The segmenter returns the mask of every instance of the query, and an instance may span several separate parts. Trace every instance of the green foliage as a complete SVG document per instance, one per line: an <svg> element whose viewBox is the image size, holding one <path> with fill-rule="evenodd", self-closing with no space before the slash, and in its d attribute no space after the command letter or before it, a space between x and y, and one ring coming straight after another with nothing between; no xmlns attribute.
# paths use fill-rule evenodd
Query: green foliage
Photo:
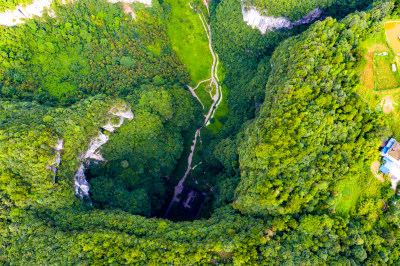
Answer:
<svg viewBox="0 0 400 266"><path fill-rule="evenodd" d="M200 107L189 92L176 89L149 86L143 87L138 99L130 97L135 116L132 121L127 121L110 136L110 140L101 148L101 152L108 162L92 170L90 185L94 182L96 189L91 190L95 206L103 208L113 208L117 207L135 214L147 215L151 212L153 213L159 210L165 202L166 194L165 183L166 177L170 176L176 165L183 151L183 144L182 131L187 129L190 123L197 120L195 113L201 113ZM97 197L97 193L103 194L101 186L103 183L114 192L105 200L100 200L104 196ZM133 202L129 204L124 201Z"/></svg>
<svg viewBox="0 0 400 266"><path fill-rule="evenodd" d="M136 61L133 58L125 56L121 58L120 63L124 66L128 68L132 68L136 65Z"/></svg>
<svg viewBox="0 0 400 266"><path fill-rule="evenodd" d="M187 83L187 77L181 64L172 49L168 41L165 27L158 23L158 17L163 11L159 8L154 8L154 14L150 15L144 10L137 9L138 20L133 24L118 5L108 3L104 0L97 1L83 0L70 5L55 5L54 16L44 15L43 19L32 20L18 27L0 27L0 83L7 88L0 90L2 98L18 98L26 100L37 100L42 103L68 105L88 96L103 93L114 96L118 95L123 96L131 94L143 84L155 83L160 86L160 80L169 85ZM157 43L161 47L160 55L156 57L144 47ZM69 17L60 21L58 17Z"/></svg>
<svg viewBox="0 0 400 266"><path fill-rule="evenodd" d="M173 170L183 150L184 135L192 136L201 111L195 99L181 86L186 76L171 69L171 76L153 73L124 92L126 96L123 100L101 95L88 97L90 93L99 94L99 89L86 94L87 98L66 107L51 107L34 102L0 101L0 262L5 265L66 264L101 265L105 264L154 265L179 264L290 265L396 265L400 263L399 199L384 183L377 195L360 197L354 209L344 218L334 213L336 201L333 189L351 184L348 179L359 176L365 181L362 170L368 168L383 135L389 135L383 116L369 109L356 93L358 78L355 72L361 57L359 42L379 26L379 22L390 10L391 2L378 4L370 13L358 12L338 22L331 18L316 23L307 31L282 43L270 59L270 53L277 43L271 36L263 36L239 22L240 6L238 1L222 1L213 11L215 31L222 36L216 43L227 70L227 80L233 91L228 104L234 108L218 138L202 132L200 146L207 142L214 144L202 151L214 161L200 165L191 171L213 186L216 211L207 219L175 223L164 219L142 217L134 214L148 216L161 206L166 195L166 179L174 180ZM108 135L110 139L100 151L108 161L97 166L93 163L87 173L93 206L77 201L73 194L73 176L80 163L78 158L87 148L89 140L98 135L100 128L109 122L118 123L108 111L115 106L131 107L135 117ZM22 88L3 80L0 84L2 97L30 99L40 91L32 89L32 95L21 95ZM144 62L132 54L122 53L118 62L119 70L134 72ZM108 15L102 3L94 16L94 29L100 24L106 29L122 22L117 18L101 22ZM110 79L109 89L124 80L127 72L122 72L120 82L97 73L91 77ZM106 49L115 43L103 36L98 41L99 48ZM7 72L0 73L13 77L13 82L23 81L22 72ZM25 25L55 28L59 25L36 21ZM382 211L376 197L379 193L388 204L388 211ZM65 142L60 154L61 162L58 166L56 146L61 138ZM139 50L147 46L155 31L148 31ZM74 58L64 57L61 61L68 65ZM55 88L65 88L57 85L60 80L50 79ZM74 27L72 22L59 22L67 28ZM286 35L281 33L275 36L277 41ZM18 64L9 64L11 68L20 69ZM51 65L55 72L64 70ZM254 42L245 39L247 32ZM0 45L0 49L16 48ZM91 17L85 12L80 17ZM235 33L242 37L235 40ZM233 42L223 43L224 38ZM190 146L191 137L185 145ZM158 1L152 3L158 8Z"/></svg>
<svg viewBox="0 0 400 266"><path fill-rule="evenodd" d="M105 207L116 209L114 208L119 208L125 211L132 213L143 215L147 215L151 212L150 200L147 193L145 189L140 188L133 190L128 190L124 185L124 183L118 182L119 180L110 179L106 177L100 177L96 178L92 178L90 182L91 195L93 195L91 199L105 209Z"/></svg>
<svg viewBox="0 0 400 266"><path fill-rule="evenodd" d="M0 261L11 264L46 262L52 264L56 264L68 262L72 264L82 263L93 264L115 263L120 264L167 264L173 262L180 264L206 264L220 257L210 252L226 251L244 255L247 250L254 252L255 246L265 242L262 232L264 226L262 221L253 218L243 217L237 214L230 208L220 209L210 220L178 223L157 219L148 219L119 211L91 211L63 209L53 212L31 211L12 219L16 222L26 218L26 223L18 227L11 226L12 229L3 230L0 244L7 245L6 250L0 254ZM9 242L15 244L7 246Z"/></svg>
<svg viewBox="0 0 400 266"><path fill-rule="evenodd" d="M189 72L194 86L202 80L210 78L210 75L212 63L212 57L209 51L209 44L204 27L199 17L199 14L195 13L189 6L190 0L163 0L167 12L165 22L167 26L167 32L174 50Z"/></svg>
<svg viewBox="0 0 400 266"><path fill-rule="evenodd" d="M226 70L226 75L224 82L229 89L228 102L230 113L226 121L224 121L221 136L226 137L236 133L244 122L254 117L255 106L263 101L265 93L265 86L267 82L270 69L269 59L268 55L272 54L273 50L283 38L289 35L286 33L276 33L272 32L263 36L260 32L249 27L243 20L240 1L238 0L231 1L223 0L214 8L212 19L213 43L218 54Z"/></svg>
<svg viewBox="0 0 400 266"><path fill-rule="evenodd" d="M322 203L325 195L331 193L329 188L333 183L341 180L348 175L357 174L357 164L362 164L372 158L384 131L384 123L379 113L372 112L355 92L355 88L359 81L353 69L359 56L356 48L360 38L367 36L369 29L384 16L382 12L390 12L390 3L380 4L380 16L374 17L362 12L351 15L340 22L330 19L316 23L303 34L285 41L275 52L271 60L273 66L267 86L266 100L259 116L245 131L244 135L240 137L239 158L242 180L238 187L235 205L241 212L250 213L282 215L314 210ZM319 208L325 209L330 207L321 204Z"/></svg>
<svg viewBox="0 0 400 266"><path fill-rule="evenodd" d="M0 4L0 12L3 12L7 10L14 10L17 5L24 4L31 4L33 0L3 0Z"/></svg>
<svg viewBox="0 0 400 266"><path fill-rule="evenodd" d="M73 172L78 168L77 158L87 146L88 140L98 133L98 128L106 123L110 116L107 110L116 104L120 104L121 100L113 100L107 99L102 96L98 96L79 103L68 108L55 108L45 107L35 103L13 102L1 102L0 107L1 114L0 121L0 188L16 206L43 206L54 207L71 204L74 199L72 185ZM56 147L60 139L65 143L61 155L62 165L58 167ZM54 173L52 167L56 167L58 172Z"/></svg>

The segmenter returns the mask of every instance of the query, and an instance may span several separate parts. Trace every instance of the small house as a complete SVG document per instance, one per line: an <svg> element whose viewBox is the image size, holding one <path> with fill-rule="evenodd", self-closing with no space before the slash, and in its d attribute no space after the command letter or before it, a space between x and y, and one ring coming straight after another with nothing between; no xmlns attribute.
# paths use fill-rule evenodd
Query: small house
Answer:
<svg viewBox="0 0 400 266"><path fill-rule="evenodd" d="M397 69L395 64L392 64L392 71L395 72L397 71Z"/></svg>
<svg viewBox="0 0 400 266"><path fill-rule="evenodd" d="M390 173L391 175L392 187L395 191L397 184L400 180L400 145L395 139L391 138L382 149L380 154L385 162L379 169L381 172L387 175Z"/></svg>

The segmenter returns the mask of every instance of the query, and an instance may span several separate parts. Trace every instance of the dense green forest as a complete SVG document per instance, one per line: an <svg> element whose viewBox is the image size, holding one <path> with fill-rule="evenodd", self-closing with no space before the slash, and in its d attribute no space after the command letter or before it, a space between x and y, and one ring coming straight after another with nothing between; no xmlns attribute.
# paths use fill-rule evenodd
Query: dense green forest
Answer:
<svg viewBox="0 0 400 266"><path fill-rule="evenodd" d="M262 35L242 21L240 1L220 0L209 3L212 43L225 70L223 83L227 88L228 114L219 119L223 126L217 133L202 124L204 110L185 85L193 81L185 65L179 61L169 35L176 31L165 28L171 7L168 3L153 1L152 8L133 3L135 18L125 14L121 4L110 4L103 1L82 0L68 5L54 5L55 17L46 15L16 27L0 27L0 246L0 263L7 265L55 264L142 264L315 265L395 265L400 263L400 209L397 203L399 199L388 182L376 184L377 194L362 193L348 211L339 212L339 184L358 178L367 180L371 176L370 165L376 159L381 139L390 136L387 115L372 108L359 96L360 68L365 51L359 44L380 30L385 19L398 13L400 2L382 1L361 8L344 17L338 10L330 10L333 16L306 26ZM196 153L202 160L190 172L190 186L202 189L193 179L210 187L198 220L177 222L155 217L168 205L181 162L185 160L196 130L203 126ZM88 197L82 198L74 190L74 177L80 165L85 165L85 173L90 189ZM109 139L99 150L106 161L87 159L83 155L101 132ZM115 110L120 113L132 111L134 117L121 121ZM304 1L302 13L313 7L315 1ZM384 210L378 205L382 199L389 207ZM105 129L108 124L121 126L109 131Z"/></svg>
<svg viewBox="0 0 400 266"><path fill-rule="evenodd" d="M117 208L137 214L148 215L163 206L166 195L165 178L170 175L183 151L183 135L199 125L201 114L201 107L184 87L190 78L170 46L165 27L157 20L164 14L161 5L149 9L139 6L135 11L142 16L135 22L117 5L86 0L77 2L73 6L67 5L56 6L55 12L58 17L69 18L58 23L48 15L17 27L0 27L1 35L0 87L3 103L2 122L0 126L4 134L3 141L2 183L11 198L18 198L16 205L34 205L38 202L58 202L66 192L69 199L74 198L71 188L72 178L80 165L78 158L88 147L89 141L99 135L99 129L113 119L108 112L113 106L109 102L119 96L123 105L130 106L136 115L132 121L127 121L113 134L106 133L111 140L102 148L102 153L108 162L97 167L90 167L88 174L91 198L96 208ZM55 175L46 167L56 154L51 148L58 139L62 139L66 144L61 156L61 170ZM35 145L25 150L30 142ZM95 106L84 104L94 101ZM53 192L54 185L60 188ZM74 200L65 200L66 205Z"/></svg>
<svg viewBox="0 0 400 266"><path fill-rule="evenodd" d="M15 9L16 6L22 4L28 4L32 3L33 0L3 0L0 4L0 12L2 12L6 10L11 10Z"/></svg>
<svg viewBox="0 0 400 266"><path fill-rule="evenodd" d="M188 78L183 67L172 50L167 39L165 27L156 21L162 14L162 8L156 6L149 10L153 15L137 17L140 20L146 17L146 21L138 21L132 22L130 17L124 13L120 7L114 4L84 0L76 2L73 6L65 5L60 5L55 10L57 17L46 15L39 20L31 20L20 27L0 27L0 78L1 86L0 91L3 98L34 100L46 104L58 104L69 105L83 98L101 93L114 96L127 96L134 89L139 89L142 84L153 84L157 86L168 85L180 85L188 83ZM58 17L67 17L61 23L57 23ZM138 9L137 13L147 11Z"/></svg>
<svg viewBox="0 0 400 266"><path fill-rule="evenodd" d="M357 174L358 168L372 157L380 140L389 135L379 114L371 112L354 90L357 80L355 69L359 52L356 48L359 39L367 35L369 29L373 27L374 19L381 19L380 13L368 21L362 18L367 16L355 14L349 16L339 24L334 24L334 20L329 19L314 24L312 28L303 34L285 41L274 53L271 62L273 66L267 86L266 98L259 117L245 130L239 149L240 166L242 173L242 180L237 189L238 197L235 205L244 212L250 212L270 214L279 214L296 213L306 207L312 210L320 205L318 201L326 198L326 203L331 202L329 188L347 175ZM324 208L330 208L329 204L325 204ZM357 26L349 29L351 24ZM279 73L287 73L281 77Z"/></svg>

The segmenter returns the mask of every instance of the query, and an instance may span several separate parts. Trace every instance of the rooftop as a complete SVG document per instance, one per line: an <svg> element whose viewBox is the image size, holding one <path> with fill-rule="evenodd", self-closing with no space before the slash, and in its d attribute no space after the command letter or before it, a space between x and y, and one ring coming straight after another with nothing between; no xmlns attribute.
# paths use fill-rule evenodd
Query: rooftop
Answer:
<svg viewBox="0 0 400 266"><path fill-rule="evenodd" d="M391 149L390 147L387 153L391 156L397 160L400 160L400 144L397 142L396 142L392 145Z"/></svg>

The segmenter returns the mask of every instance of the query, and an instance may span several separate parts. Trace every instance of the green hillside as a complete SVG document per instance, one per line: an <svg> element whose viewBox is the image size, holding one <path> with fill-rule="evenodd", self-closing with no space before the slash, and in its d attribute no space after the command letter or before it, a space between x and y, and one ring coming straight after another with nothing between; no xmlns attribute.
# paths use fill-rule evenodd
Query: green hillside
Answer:
<svg viewBox="0 0 400 266"><path fill-rule="evenodd" d="M274 7L294 19L321 5L335 7L329 11L335 18L327 17L312 24L262 35L243 21L240 1L153 1L151 7L138 3L109 3L105 1L81 0L69 5L54 3L54 15L46 14L15 27L0 27L0 265L340 265L400 265L400 211L393 176L381 174L378 170L381 165L379 147L384 139L398 136L398 94L396 89L375 91L375 82L390 82L377 78L377 72L387 71L388 62L397 58L384 39L384 22L399 19L400 1L377 1L372 5L351 1L332 2L304 1ZM220 88L221 98L212 100L204 107L198 88L192 89L204 78L212 85L206 95L211 99ZM380 61L373 57L383 52L388 56Z"/></svg>

